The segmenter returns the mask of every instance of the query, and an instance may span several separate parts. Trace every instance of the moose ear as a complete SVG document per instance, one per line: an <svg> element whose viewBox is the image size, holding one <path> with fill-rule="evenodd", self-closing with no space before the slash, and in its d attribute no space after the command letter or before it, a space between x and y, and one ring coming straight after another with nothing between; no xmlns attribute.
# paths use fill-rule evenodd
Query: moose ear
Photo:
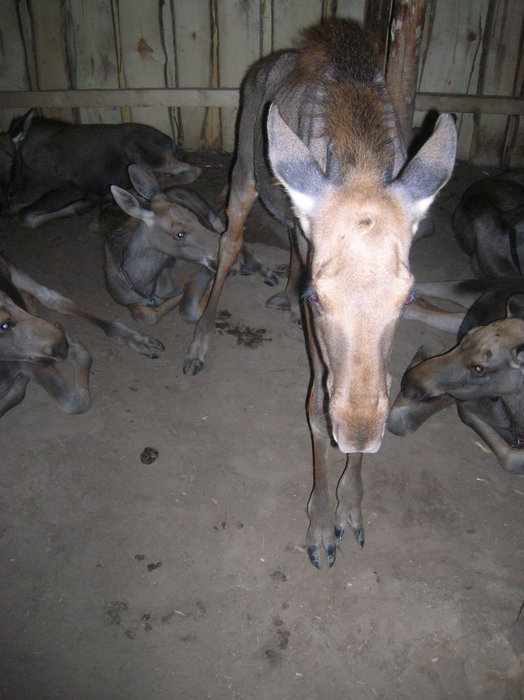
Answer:
<svg viewBox="0 0 524 700"><path fill-rule="evenodd" d="M34 109L31 109L21 117L15 118L9 126L9 134L14 144L21 144L25 139L31 127L35 114Z"/></svg>
<svg viewBox="0 0 524 700"><path fill-rule="evenodd" d="M507 318L519 318L524 320L524 293L513 294L513 295L509 297L506 304Z"/></svg>
<svg viewBox="0 0 524 700"><path fill-rule="evenodd" d="M304 143L282 119L276 105L272 104L269 109L267 123L269 161L275 175L286 190L291 199L297 214L301 219L306 218L310 215L318 201L328 187L329 183L316 160Z"/></svg>
<svg viewBox="0 0 524 700"><path fill-rule="evenodd" d="M450 114L443 114L438 117L433 133L416 154L405 166L392 185L402 196L406 200L415 220L418 221L423 217L439 191L448 181L452 173L455 161L457 137L454 119Z"/></svg>
<svg viewBox="0 0 524 700"><path fill-rule="evenodd" d="M118 186L112 185L110 189L114 199L117 204L125 213L134 218L140 219L147 223L149 223L153 218L154 214L143 206L135 196Z"/></svg>
<svg viewBox="0 0 524 700"><path fill-rule="evenodd" d="M129 177L133 186L138 193L146 199L151 200L154 196L160 192L160 188L158 182L152 172L142 166L134 164L131 164L128 168Z"/></svg>

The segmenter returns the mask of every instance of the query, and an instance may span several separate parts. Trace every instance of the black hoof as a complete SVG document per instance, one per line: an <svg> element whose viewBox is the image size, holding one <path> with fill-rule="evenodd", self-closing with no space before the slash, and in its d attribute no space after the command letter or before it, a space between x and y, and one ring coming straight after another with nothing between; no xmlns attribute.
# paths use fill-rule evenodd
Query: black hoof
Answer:
<svg viewBox="0 0 524 700"><path fill-rule="evenodd" d="M241 264L240 267L240 275L243 276L250 276L252 275L252 271L250 267L249 266L245 264Z"/></svg>
<svg viewBox="0 0 524 700"><path fill-rule="evenodd" d="M334 565L336 558L336 545L326 545L325 550L326 559L328 568L330 568Z"/></svg>
<svg viewBox="0 0 524 700"><path fill-rule="evenodd" d="M289 274L289 265L287 264L281 264L274 269L273 273L277 276L281 278L287 278Z"/></svg>
<svg viewBox="0 0 524 700"><path fill-rule="evenodd" d="M268 286L273 287L278 286L279 282L279 281L278 277L274 274L269 275L264 281L264 283Z"/></svg>
<svg viewBox="0 0 524 700"><path fill-rule="evenodd" d="M183 371L186 376L190 374L194 376L200 372L204 368L204 364L201 360L195 359L185 359L183 366Z"/></svg>
<svg viewBox="0 0 524 700"><path fill-rule="evenodd" d="M363 548L365 543L365 539L364 530L362 526L358 526L353 528L353 532L357 542L361 549L362 548Z"/></svg>
<svg viewBox="0 0 524 700"><path fill-rule="evenodd" d="M307 547L307 553L310 561L316 569L321 569L320 550L317 545L311 545Z"/></svg>
<svg viewBox="0 0 524 700"><path fill-rule="evenodd" d="M284 292L279 292L266 300L265 305L268 308L275 308L281 311L289 311L290 307L289 302Z"/></svg>
<svg viewBox="0 0 524 700"><path fill-rule="evenodd" d="M335 524L334 529L337 545L340 545L341 542L344 534L344 527L340 525L336 525Z"/></svg>

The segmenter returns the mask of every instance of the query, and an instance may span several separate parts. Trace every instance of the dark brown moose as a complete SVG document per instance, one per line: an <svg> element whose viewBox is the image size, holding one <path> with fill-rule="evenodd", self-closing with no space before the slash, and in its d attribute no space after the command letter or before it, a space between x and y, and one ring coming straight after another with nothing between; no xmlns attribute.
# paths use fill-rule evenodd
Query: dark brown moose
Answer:
<svg viewBox="0 0 524 700"><path fill-rule="evenodd" d="M457 344L446 353L434 357L424 346L418 350L402 378L401 390L392 407L387 426L392 433L403 436L415 431L428 418L447 406L455 404L460 418L478 434L492 450L502 467L510 472L524 475L524 277L486 281L476 280L422 284L417 288L414 303L408 305L406 315L442 329L457 332ZM435 306L430 300L446 300L464 307L463 312L448 312Z"/></svg>
<svg viewBox="0 0 524 700"><path fill-rule="evenodd" d="M440 115L431 137L408 163L384 80L377 68L372 51L359 26L343 21L332 21L308 31L300 48L271 55L253 66L243 84L236 159L232 172L227 213L228 224L219 244L218 267L210 297L184 361L184 371L194 375L203 368L220 294L227 275L242 246L244 221L258 195L269 210L292 228L292 255L287 292L291 308L296 316L298 290L305 320L305 334L313 374L307 411L313 441L314 485L308 506L310 524L306 541L310 561L319 568L323 554L331 567L345 528L350 525L361 547L364 543L361 508L362 486L361 475L362 453L375 452L380 448L389 407L387 365L396 324L414 281L409 268L409 250L417 225L451 174L455 161L456 131L451 115ZM328 455L332 440L348 455L346 468L339 481L335 514L328 486ZM283 187L276 186L275 175Z"/></svg>
<svg viewBox="0 0 524 700"><path fill-rule="evenodd" d="M32 110L23 117L14 120L7 133L0 134L0 185L9 215L19 214L26 226L36 227L53 220L87 212L108 195L111 184L129 188L128 166L133 163L144 165L152 170L176 176L176 185L191 182L199 176L201 170L177 159L173 140L153 127L140 124L99 124L77 125L56 120L36 117Z"/></svg>
<svg viewBox="0 0 524 700"><path fill-rule="evenodd" d="M524 171L507 171L495 176L487 177L472 184L463 195L453 215L453 228L456 239L463 251L470 256L473 270L476 275L487 278L506 277L523 274L524 266Z"/></svg>

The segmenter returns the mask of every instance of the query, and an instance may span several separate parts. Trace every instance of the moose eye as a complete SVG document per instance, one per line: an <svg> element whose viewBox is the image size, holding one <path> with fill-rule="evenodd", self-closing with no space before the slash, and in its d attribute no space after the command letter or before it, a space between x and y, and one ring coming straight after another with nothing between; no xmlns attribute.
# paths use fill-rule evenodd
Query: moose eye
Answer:
<svg viewBox="0 0 524 700"><path fill-rule="evenodd" d="M177 237L177 238L181 239L185 237L185 235L186 235L184 231L178 231L176 235Z"/></svg>
<svg viewBox="0 0 524 700"><path fill-rule="evenodd" d="M477 377L484 376L486 373L486 367L483 366L478 364L477 364L470 366L470 372L475 376L479 376Z"/></svg>
<svg viewBox="0 0 524 700"><path fill-rule="evenodd" d="M2 332L6 332L10 330L12 326L12 323L8 321L4 321L0 323L0 331Z"/></svg>
<svg viewBox="0 0 524 700"><path fill-rule="evenodd" d="M308 287L303 295L304 300L310 304L313 308L317 310L321 310L322 306L318 295L316 291L312 287Z"/></svg>

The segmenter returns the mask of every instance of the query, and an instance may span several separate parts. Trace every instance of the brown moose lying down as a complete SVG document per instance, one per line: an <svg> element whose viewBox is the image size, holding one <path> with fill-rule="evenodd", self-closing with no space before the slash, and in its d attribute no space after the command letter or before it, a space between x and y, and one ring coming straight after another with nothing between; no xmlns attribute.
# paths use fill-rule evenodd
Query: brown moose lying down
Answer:
<svg viewBox="0 0 524 700"><path fill-rule="evenodd" d="M39 284L0 255L0 417L23 400L29 380L35 379L66 413L86 412L91 406L89 391L89 373L91 365L91 356L85 347L71 335L36 315L36 300L48 308L65 314L79 317L96 325L111 339L151 358L158 358L158 353L164 349L162 343L154 338L140 334L117 322L107 321L77 307L74 302L54 291ZM65 380L56 368L55 363L67 360L74 368L74 380L72 384Z"/></svg>
<svg viewBox="0 0 524 700"><path fill-rule="evenodd" d="M524 277L488 281L472 280L461 282L423 284L417 289L418 300L406 307L406 316L446 330L458 328L457 345L444 354L432 357L425 348L420 348L402 378L401 390L391 409L387 424L388 430L397 435L405 435L414 431L428 418L443 408L454 403L462 421L476 431L493 452L504 469L517 474L524 474ZM445 299L470 308L464 313L453 313L440 310L424 301L426 297Z"/></svg>

